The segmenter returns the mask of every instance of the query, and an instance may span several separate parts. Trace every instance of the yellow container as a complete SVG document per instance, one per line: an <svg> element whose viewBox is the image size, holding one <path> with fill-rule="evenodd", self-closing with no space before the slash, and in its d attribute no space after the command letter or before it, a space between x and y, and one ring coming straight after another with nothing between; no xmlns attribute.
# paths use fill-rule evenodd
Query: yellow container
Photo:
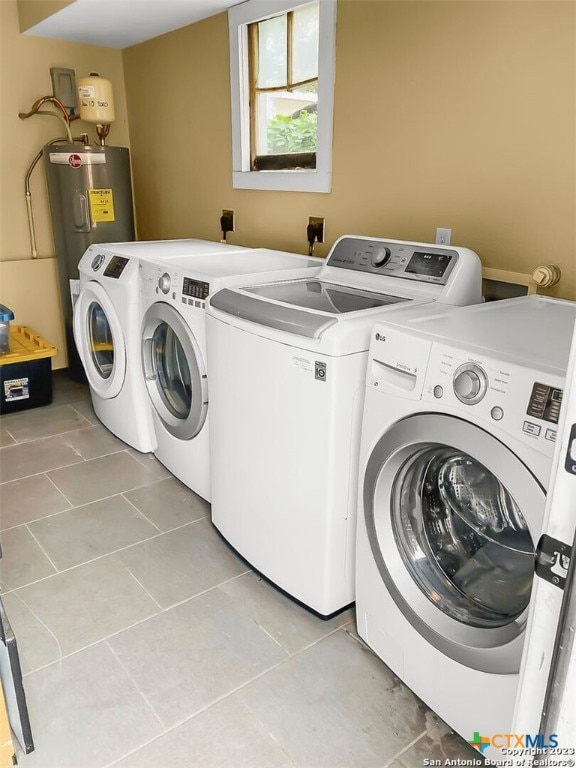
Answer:
<svg viewBox="0 0 576 768"><path fill-rule="evenodd" d="M10 352L0 355L0 413L5 414L20 410L46 405L52 401L51 357L57 353L57 348L32 330L24 326L17 325L10 328Z"/></svg>

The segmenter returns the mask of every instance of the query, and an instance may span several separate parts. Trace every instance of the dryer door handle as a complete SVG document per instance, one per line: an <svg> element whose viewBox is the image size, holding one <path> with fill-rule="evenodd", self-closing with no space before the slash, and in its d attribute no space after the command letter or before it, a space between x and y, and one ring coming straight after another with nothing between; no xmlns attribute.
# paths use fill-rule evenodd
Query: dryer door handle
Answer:
<svg viewBox="0 0 576 768"><path fill-rule="evenodd" d="M153 357L153 340L151 336L150 338L143 338L142 356L142 360L145 379L148 381L154 381L157 377L157 373Z"/></svg>

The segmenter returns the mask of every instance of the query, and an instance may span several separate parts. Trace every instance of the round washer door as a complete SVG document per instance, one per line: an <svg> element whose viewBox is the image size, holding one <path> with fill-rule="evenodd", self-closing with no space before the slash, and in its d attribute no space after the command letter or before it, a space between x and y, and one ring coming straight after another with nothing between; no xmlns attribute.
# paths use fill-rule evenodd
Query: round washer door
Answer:
<svg viewBox="0 0 576 768"><path fill-rule="evenodd" d="M420 414L398 421L377 442L367 463L363 487L364 515L372 553L386 588L406 619L433 646L459 663L485 672L507 674L519 671L523 640L535 564L535 544L540 534L546 494L536 478L511 450L483 429L457 418L438 414Z"/></svg>
<svg viewBox="0 0 576 768"><path fill-rule="evenodd" d="M199 347L190 328L180 314L169 304L158 302L149 307L144 317L142 335L142 362L145 379L149 395L156 412L169 433L182 440L193 439L200 431L205 421L208 403L206 370Z"/></svg>
<svg viewBox="0 0 576 768"><path fill-rule="evenodd" d="M89 282L81 290L74 309L74 336L79 355L81 359L90 385L93 391L102 398L109 399L117 396L122 389L126 373L126 349L124 336L119 318L109 297L102 285L96 282Z"/></svg>

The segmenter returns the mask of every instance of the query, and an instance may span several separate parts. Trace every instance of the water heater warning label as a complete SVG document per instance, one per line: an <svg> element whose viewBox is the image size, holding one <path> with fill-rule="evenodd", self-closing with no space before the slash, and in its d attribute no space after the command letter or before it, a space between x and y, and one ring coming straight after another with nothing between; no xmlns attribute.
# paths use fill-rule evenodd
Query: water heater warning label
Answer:
<svg viewBox="0 0 576 768"><path fill-rule="evenodd" d="M93 223L106 222L111 222L115 221L113 194L112 189L88 189L90 214Z"/></svg>

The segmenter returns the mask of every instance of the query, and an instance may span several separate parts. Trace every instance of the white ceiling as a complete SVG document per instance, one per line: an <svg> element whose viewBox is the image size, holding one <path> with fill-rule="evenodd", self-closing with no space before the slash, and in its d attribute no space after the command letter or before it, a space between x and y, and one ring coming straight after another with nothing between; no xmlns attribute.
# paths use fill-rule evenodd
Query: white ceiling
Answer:
<svg viewBox="0 0 576 768"><path fill-rule="evenodd" d="M118 48L124 48L185 26L221 12L234 5L238 4L239 0L76 0L76 1L34 26L26 30L26 34Z"/></svg>

